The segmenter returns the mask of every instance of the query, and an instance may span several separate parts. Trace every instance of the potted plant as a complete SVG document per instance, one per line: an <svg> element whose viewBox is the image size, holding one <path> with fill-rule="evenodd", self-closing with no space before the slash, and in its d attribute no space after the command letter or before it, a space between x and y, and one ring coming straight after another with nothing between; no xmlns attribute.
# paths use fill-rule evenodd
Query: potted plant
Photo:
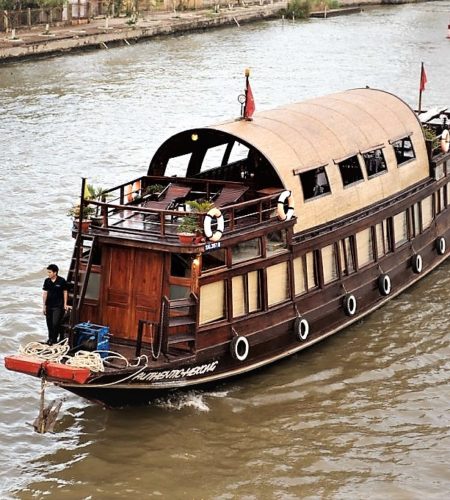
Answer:
<svg viewBox="0 0 450 500"><path fill-rule="evenodd" d="M182 217L180 222L177 228L177 232L181 243L186 244L193 243L197 235L200 230L198 223L197 216L188 214Z"/></svg>
<svg viewBox="0 0 450 500"><path fill-rule="evenodd" d="M81 222L82 226L81 228L82 232L87 232L91 223L91 217L95 212L95 208L88 205L84 205L82 213L82 220ZM78 230L78 224L80 216L80 204L75 204L68 210L67 215L73 218L73 222L74 228Z"/></svg>

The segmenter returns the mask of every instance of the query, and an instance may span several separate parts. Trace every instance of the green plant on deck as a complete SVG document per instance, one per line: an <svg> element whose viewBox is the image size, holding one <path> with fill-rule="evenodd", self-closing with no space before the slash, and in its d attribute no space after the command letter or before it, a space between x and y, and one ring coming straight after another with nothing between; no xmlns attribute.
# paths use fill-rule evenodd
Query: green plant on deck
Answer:
<svg viewBox="0 0 450 500"><path fill-rule="evenodd" d="M193 201L188 201L186 204L191 208L192 212L203 213L205 213L209 211L215 205L212 202L205 200L196 201L198 200L191 200Z"/></svg>
<svg viewBox="0 0 450 500"><path fill-rule="evenodd" d="M161 184L156 183L148 186L145 190L144 195L149 194L155 194L160 193L164 190L164 186Z"/></svg>
<svg viewBox="0 0 450 500"><path fill-rule="evenodd" d="M82 220L88 220L94 215L96 211L95 208L89 205L84 205L83 208L82 216ZM67 215L71 217L75 220L79 219L80 215L80 204L75 204L68 210Z"/></svg>
<svg viewBox="0 0 450 500"><path fill-rule="evenodd" d="M177 231L178 233L191 234L195 235L197 232L201 231L198 221L197 216L193 215L186 215L181 218L179 225L178 223Z"/></svg>
<svg viewBox="0 0 450 500"><path fill-rule="evenodd" d="M424 127L423 129L425 140L431 142L432 144L432 148L433 150L437 148L439 144L439 140L437 136L436 131L430 128Z"/></svg>

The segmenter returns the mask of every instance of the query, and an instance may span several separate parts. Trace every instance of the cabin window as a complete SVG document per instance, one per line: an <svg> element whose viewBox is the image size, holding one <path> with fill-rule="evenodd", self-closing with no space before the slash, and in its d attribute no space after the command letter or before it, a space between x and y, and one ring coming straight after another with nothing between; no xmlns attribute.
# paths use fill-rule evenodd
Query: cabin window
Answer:
<svg viewBox="0 0 450 500"><path fill-rule="evenodd" d="M227 146L227 144L223 144L218 146L212 147L207 150L205 155L200 169L202 172L214 168L221 166Z"/></svg>
<svg viewBox="0 0 450 500"><path fill-rule="evenodd" d="M306 172L300 173L300 180L303 192L304 200L306 200L326 194L331 192L331 191L327 175L324 167L318 167L320 168L313 169Z"/></svg>
<svg viewBox="0 0 450 500"><path fill-rule="evenodd" d="M307 286L308 290L312 290L318 286L317 271L317 267L315 255L312 251L306 254L306 266Z"/></svg>
<svg viewBox="0 0 450 500"><path fill-rule="evenodd" d="M412 225L414 233L414 237L419 235L421 231L420 216L420 207L419 203L417 203L413 205L412 210L412 215L413 221Z"/></svg>
<svg viewBox="0 0 450 500"><path fill-rule="evenodd" d="M405 138L401 139L392 143L394 150L398 166L399 166L415 158L415 153L410 136Z"/></svg>
<svg viewBox="0 0 450 500"><path fill-rule="evenodd" d="M225 317L225 281L222 280L201 286L200 291L200 301L199 324L203 324L208 323L222 319Z"/></svg>
<svg viewBox="0 0 450 500"><path fill-rule="evenodd" d="M336 248L334 244L322 248L321 252L322 258L323 280L325 284L329 283L338 279L338 274L337 259Z"/></svg>
<svg viewBox="0 0 450 500"><path fill-rule="evenodd" d="M278 264L271 266L266 269L267 283L268 305L270 306L278 304L288 299L289 297L289 285L288 262L283 262Z"/></svg>
<svg viewBox="0 0 450 500"><path fill-rule="evenodd" d="M295 295L299 295L306 292L306 284L305 279L306 277L304 271L303 257L298 257L293 260L294 279L295 285L294 283L295 289Z"/></svg>
<svg viewBox="0 0 450 500"><path fill-rule="evenodd" d="M342 179L344 187L359 181L363 180L363 176L360 164L357 156L352 156L338 163L338 165Z"/></svg>
<svg viewBox="0 0 450 500"><path fill-rule="evenodd" d="M383 256L392 251L392 247L390 237L389 220L384 220L383 222L376 225L375 228L376 233L377 253L378 258Z"/></svg>
<svg viewBox="0 0 450 500"><path fill-rule="evenodd" d="M430 196L421 201L421 206L422 224L422 228L423 230L429 227L431 224L433 220L433 209L432 196Z"/></svg>
<svg viewBox="0 0 450 500"><path fill-rule="evenodd" d="M238 161L247 159L249 152L249 148L246 146L238 142L234 142L229 158L228 162L233 163Z"/></svg>
<svg viewBox="0 0 450 500"><path fill-rule="evenodd" d="M395 243L395 247L397 248L404 244L408 241L408 233L407 216L407 212L403 212L398 214L393 217L394 233Z"/></svg>
<svg viewBox="0 0 450 500"><path fill-rule="evenodd" d="M340 257L341 269L343 275L348 275L356 271L355 262L354 237L349 237L340 241Z"/></svg>
<svg viewBox="0 0 450 500"><path fill-rule="evenodd" d="M233 303L232 301L233 317L237 317L260 310L261 309L260 305L261 303L260 296L259 275L259 271L254 271L247 274L232 278L232 295Z"/></svg>
<svg viewBox="0 0 450 500"><path fill-rule="evenodd" d="M93 272L91 271L89 275L85 296L86 299L97 300L99 299L100 283L100 273Z"/></svg>
<svg viewBox="0 0 450 500"><path fill-rule="evenodd" d="M252 259L261 256L261 246L259 238L253 239L241 242L232 247L232 262L233 264Z"/></svg>
<svg viewBox="0 0 450 500"><path fill-rule="evenodd" d="M368 178L373 177L381 173L386 172L387 168L385 159L383 153L382 149L375 149L375 150L367 152L362 155L363 157L366 168Z"/></svg>
<svg viewBox="0 0 450 500"><path fill-rule="evenodd" d="M205 252L202 257L202 271L204 272L221 267L226 266L226 253L225 249L218 249L211 251Z"/></svg>
<svg viewBox="0 0 450 500"><path fill-rule="evenodd" d="M440 213L445 207L445 195L444 188L440 188L435 194L436 198L436 205L435 203L436 210L436 214Z"/></svg>
<svg viewBox="0 0 450 500"><path fill-rule="evenodd" d="M171 273L170 271L171 276L182 277L187 278L191 276L191 257L186 254L171 254Z"/></svg>
<svg viewBox="0 0 450 500"><path fill-rule="evenodd" d="M287 239L285 230L281 230L268 233L265 235L266 241L266 255L269 256L284 251L287 247Z"/></svg>
<svg viewBox="0 0 450 500"><path fill-rule="evenodd" d="M167 163L164 175L167 176L185 176L191 157L191 153L187 154L170 158Z"/></svg>
<svg viewBox="0 0 450 500"><path fill-rule="evenodd" d="M190 286L186 286L178 284L170 284L169 287L169 296L170 300L175 300L187 298L190 296L191 291Z"/></svg>
<svg viewBox="0 0 450 500"><path fill-rule="evenodd" d="M372 232L372 228L367 228L356 234L356 241L358 264L359 268L363 267L374 261L373 239Z"/></svg>

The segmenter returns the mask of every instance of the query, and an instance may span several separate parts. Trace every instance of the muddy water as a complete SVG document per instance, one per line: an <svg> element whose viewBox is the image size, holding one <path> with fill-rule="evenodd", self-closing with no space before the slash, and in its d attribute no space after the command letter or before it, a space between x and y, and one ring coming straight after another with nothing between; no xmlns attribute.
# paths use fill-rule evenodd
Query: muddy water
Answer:
<svg viewBox="0 0 450 500"><path fill-rule="evenodd" d="M407 292L360 323L308 351L241 380L219 386L214 392L192 392L162 400L147 408L107 411L68 394L54 434L36 435L27 424L38 414L39 388L38 381L1 369L0 416L0 498L201 498L228 499L305 498L442 499L450 489L450 439L449 435L450 407L450 279L450 261ZM450 103L450 41L446 39L450 1L370 9L359 15L294 23L280 20L152 41L131 47L0 66L0 327L1 331L0 356L17 351L18 346L45 336L44 320L40 314L40 290L48 262L56 261L65 274L72 249L69 218L64 214L79 192L81 175L98 185L108 186L145 172L151 154L166 137L184 128L212 123L240 114L236 96L243 90L243 68L253 67L252 88L259 111L307 97L365 85L389 90L416 106L421 61L425 62L428 79L423 106ZM49 398L63 395L55 388L49 388Z"/></svg>

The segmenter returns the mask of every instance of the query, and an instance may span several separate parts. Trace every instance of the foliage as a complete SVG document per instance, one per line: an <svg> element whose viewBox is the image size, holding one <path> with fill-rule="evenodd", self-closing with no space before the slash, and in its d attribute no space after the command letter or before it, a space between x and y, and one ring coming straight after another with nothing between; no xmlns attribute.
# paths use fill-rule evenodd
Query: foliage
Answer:
<svg viewBox="0 0 450 500"><path fill-rule="evenodd" d="M311 10L312 4L312 0L290 0L287 7L283 13L289 17L295 16L293 17L298 18L304 19L309 17Z"/></svg>
<svg viewBox="0 0 450 500"><path fill-rule="evenodd" d="M431 141L432 143L432 149L434 149L438 147L439 143L439 141L436 133L435 130L425 127L423 128L425 140L427 141Z"/></svg>
<svg viewBox="0 0 450 500"><path fill-rule="evenodd" d="M148 186L145 190L145 194L153 194L160 193L164 190L164 186L161 184L156 183Z"/></svg>
<svg viewBox="0 0 450 500"><path fill-rule="evenodd" d="M201 231L201 229L198 224L198 220L196 216L194 215L187 215L183 217L182 217L181 221L177 228L177 232L180 233L195 234L199 231Z"/></svg>
<svg viewBox="0 0 450 500"><path fill-rule="evenodd" d="M105 188L101 187L97 187L91 184L86 184L84 195L84 198L89 200L93 200L104 201L107 197L111 196L110 195Z"/></svg>
<svg viewBox="0 0 450 500"><path fill-rule="evenodd" d="M66 0L10 0L0 0L0 10L19 10L29 8L33 9L42 8L48 8L59 7L63 6L66 2Z"/></svg>
<svg viewBox="0 0 450 500"><path fill-rule="evenodd" d="M80 213L80 204L75 204L68 210L67 215L73 218L74 219L79 219ZM89 219L95 212L95 208L91 206L87 205L86 204L83 208L83 214L82 219L85 220Z"/></svg>
<svg viewBox="0 0 450 500"><path fill-rule="evenodd" d="M209 211L215 205L211 202L206 200L195 201L197 200L191 200L193 201L188 201L187 204L191 209L194 212L201 213L205 213Z"/></svg>

